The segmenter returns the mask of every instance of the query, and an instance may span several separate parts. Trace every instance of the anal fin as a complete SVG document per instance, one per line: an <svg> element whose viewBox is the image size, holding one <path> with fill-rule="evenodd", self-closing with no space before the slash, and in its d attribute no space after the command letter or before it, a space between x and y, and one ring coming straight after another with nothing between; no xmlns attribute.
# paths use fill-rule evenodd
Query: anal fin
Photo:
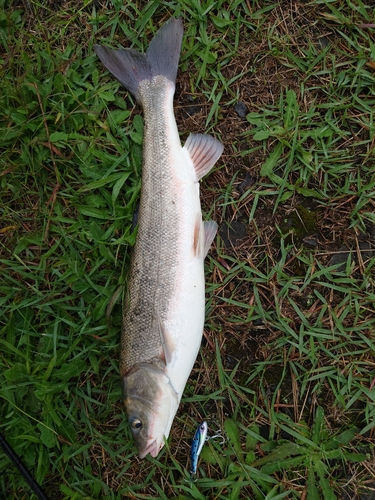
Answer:
<svg viewBox="0 0 375 500"><path fill-rule="evenodd" d="M194 255L202 258L203 259L205 258L214 239L217 232L218 226L215 221L210 221L202 222L200 213L198 214L195 221L194 230L193 247Z"/></svg>
<svg viewBox="0 0 375 500"><path fill-rule="evenodd" d="M207 257L206 256L213 241L215 237L217 232L218 226L216 222L211 220L212 221L207 221L203 222L204 232L204 252L203 257Z"/></svg>

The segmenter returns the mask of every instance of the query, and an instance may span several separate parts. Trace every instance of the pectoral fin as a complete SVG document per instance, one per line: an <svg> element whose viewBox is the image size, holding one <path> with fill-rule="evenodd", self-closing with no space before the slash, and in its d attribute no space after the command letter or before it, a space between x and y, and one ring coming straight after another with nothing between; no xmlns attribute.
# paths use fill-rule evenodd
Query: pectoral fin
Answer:
<svg viewBox="0 0 375 500"><path fill-rule="evenodd" d="M166 328L158 312L156 312L157 324L160 336L161 343L162 349L161 356L166 366L171 364L175 348L174 342Z"/></svg>

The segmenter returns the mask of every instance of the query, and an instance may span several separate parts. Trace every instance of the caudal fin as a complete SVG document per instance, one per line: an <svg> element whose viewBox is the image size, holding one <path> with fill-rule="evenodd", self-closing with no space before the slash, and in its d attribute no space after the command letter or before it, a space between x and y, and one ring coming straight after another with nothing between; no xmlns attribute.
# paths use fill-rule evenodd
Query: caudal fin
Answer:
<svg viewBox="0 0 375 500"><path fill-rule="evenodd" d="M170 81L174 83L176 78L180 53L183 32L183 28L181 19L171 18L161 27L152 40L145 54L140 53L132 49L125 49L115 50L105 46L95 45L94 49L103 64L135 97L139 102L140 98L138 90L140 81L149 80L158 75L163 75Z"/></svg>

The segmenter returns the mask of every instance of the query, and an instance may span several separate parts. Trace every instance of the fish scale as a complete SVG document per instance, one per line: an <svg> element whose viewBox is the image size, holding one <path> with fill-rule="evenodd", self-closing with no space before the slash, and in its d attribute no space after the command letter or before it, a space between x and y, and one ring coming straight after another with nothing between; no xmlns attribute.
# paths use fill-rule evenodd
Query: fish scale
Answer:
<svg viewBox="0 0 375 500"><path fill-rule="evenodd" d="M139 213L138 232L132 259L127 288L132 294L127 293L123 319L120 374L124 376L135 364L159 358L162 349L160 337L155 316L156 309L164 320L175 286L178 254L177 250L179 233L178 229L179 219L174 206L175 195L172 183L173 179L170 164L165 160L170 154L163 100L167 99L165 89L168 82L164 77L157 77L161 81L159 85L144 85L141 91L145 125L141 197ZM147 335L147 345L143 340L143 335Z"/></svg>

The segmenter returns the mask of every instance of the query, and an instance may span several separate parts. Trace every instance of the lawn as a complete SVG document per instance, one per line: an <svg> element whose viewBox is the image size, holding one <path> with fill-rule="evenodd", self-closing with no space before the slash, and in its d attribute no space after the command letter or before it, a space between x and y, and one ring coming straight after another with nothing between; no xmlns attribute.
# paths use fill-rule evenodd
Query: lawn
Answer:
<svg viewBox="0 0 375 500"><path fill-rule="evenodd" d="M132 499L235 499L369 500L375 497L375 273L375 8L359 0L266 1L255 0L101 1L0 0L0 430L51 500ZM118 366L122 303L131 250L137 233L133 222L141 187L143 118L141 108L124 88L106 71L92 50L95 42L144 50L157 29L172 15L182 17L185 28L175 98L175 111L182 142L192 133L210 133L225 143L224 155L200 184L204 218L217 220L220 229L206 260L206 323L201 350L190 377L167 444L157 458L138 459L122 405ZM0 497L6 499L37 498L6 455L0 451ZM221 430L224 439L209 440L202 451L196 483L189 480L189 449L196 426L207 419L210 436Z"/></svg>

